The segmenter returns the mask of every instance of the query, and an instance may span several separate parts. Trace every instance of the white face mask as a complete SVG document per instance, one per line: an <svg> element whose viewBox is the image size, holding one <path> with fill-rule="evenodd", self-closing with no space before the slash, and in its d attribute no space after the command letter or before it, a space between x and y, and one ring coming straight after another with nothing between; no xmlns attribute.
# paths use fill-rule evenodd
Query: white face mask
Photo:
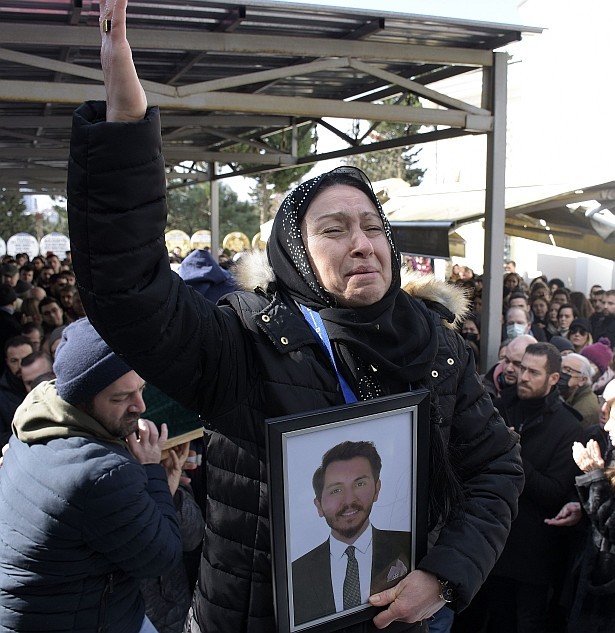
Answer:
<svg viewBox="0 0 615 633"><path fill-rule="evenodd" d="M527 330L527 326L522 324L514 323L506 325L506 330L507 338L515 338L522 335L526 334Z"/></svg>

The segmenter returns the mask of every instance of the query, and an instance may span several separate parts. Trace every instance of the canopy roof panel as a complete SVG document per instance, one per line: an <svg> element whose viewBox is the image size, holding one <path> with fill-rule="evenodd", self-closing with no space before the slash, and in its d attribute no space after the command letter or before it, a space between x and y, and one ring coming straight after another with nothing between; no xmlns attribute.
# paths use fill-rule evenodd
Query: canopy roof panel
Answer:
<svg viewBox="0 0 615 633"><path fill-rule="evenodd" d="M568 189L560 184L548 184L537 186L507 187L505 193L505 206L506 210L505 231L507 235L520 237L608 259L615 259L615 215L612 211L615 207L615 181L590 186ZM419 186L413 188L402 180L392 179L374 183L374 190L383 204L383 209L391 221L451 221L451 230L459 226L485 218L485 189L479 188L470 190L452 186L434 188Z"/></svg>
<svg viewBox="0 0 615 633"><path fill-rule="evenodd" d="M170 167L194 161L189 182L253 173L378 149L361 138L352 138L330 121L340 118L399 121L423 125L426 133L388 141L386 148L459 135L489 132L493 116L487 104L467 104L430 89L428 85L452 75L491 68L493 51L521 38L521 31L540 31L516 26L383 12L284 3L193 0L129 1L128 22L135 61L151 102L163 108L164 153ZM86 99L104 99L99 58L98 4L88 0L4 0L0 6L0 159L4 187L35 193L64 193L72 109ZM291 129L296 138L309 126L324 124L345 143L345 150L306 157L297 156L295 146L279 150L268 143L268 137L281 130ZM434 107L382 106L382 98L413 93L432 102ZM219 174L201 164L215 162L226 167Z"/></svg>

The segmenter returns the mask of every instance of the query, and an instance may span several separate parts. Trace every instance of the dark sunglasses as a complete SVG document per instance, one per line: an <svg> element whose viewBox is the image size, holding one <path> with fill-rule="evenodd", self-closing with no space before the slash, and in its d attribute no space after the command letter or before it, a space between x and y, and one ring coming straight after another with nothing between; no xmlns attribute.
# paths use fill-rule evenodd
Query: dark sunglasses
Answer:
<svg viewBox="0 0 615 633"><path fill-rule="evenodd" d="M570 334L588 334L588 331L581 328L575 328L570 330Z"/></svg>

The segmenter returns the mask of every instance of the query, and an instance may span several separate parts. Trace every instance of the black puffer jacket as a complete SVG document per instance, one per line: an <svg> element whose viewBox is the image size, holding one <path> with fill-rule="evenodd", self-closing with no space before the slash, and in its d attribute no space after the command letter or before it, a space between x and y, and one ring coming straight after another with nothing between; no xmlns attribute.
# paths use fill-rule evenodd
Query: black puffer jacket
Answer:
<svg viewBox="0 0 615 633"><path fill-rule="evenodd" d="M265 289L229 295L217 309L170 272L163 234L165 227L165 180L157 109L151 109L143 121L133 124L104 123L104 104L92 103L80 107L74 120L69 177L69 214L72 252L81 295L90 320L118 354L122 354L138 373L179 401L203 414L210 430L206 456L207 509L203 555L190 626L192 631L267 632L274 630L265 445L265 418L343 404L337 377L299 312ZM459 590L458 608L466 606L492 567L505 542L523 481L516 435L506 428L484 391L463 341L442 323L440 315L417 300L422 318L435 320L440 346L429 377L455 454L467 499L464 518L446 526L419 567L450 580ZM428 285L419 291L435 301L437 292ZM415 332L414 324L408 323L408 336Z"/></svg>

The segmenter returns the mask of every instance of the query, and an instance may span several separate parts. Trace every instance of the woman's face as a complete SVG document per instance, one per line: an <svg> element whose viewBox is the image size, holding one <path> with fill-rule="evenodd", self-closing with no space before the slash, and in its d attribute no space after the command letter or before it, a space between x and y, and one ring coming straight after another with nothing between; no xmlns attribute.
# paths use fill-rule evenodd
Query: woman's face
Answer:
<svg viewBox="0 0 615 633"><path fill-rule="evenodd" d="M509 274L504 281L504 286L507 288L512 289L518 287L518 278L513 274Z"/></svg>
<svg viewBox="0 0 615 633"><path fill-rule="evenodd" d="M571 324L574 319L574 314L572 308L568 307L561 307L558 313L558 326L560 330L568 330Z"/></svg>
<svg viewBox="0 0 615 633"><path fill-rule="evenodd" d="M374 304L386 294L392 282L391 249L380 217L374 205L365 193L350 185L336 185L319 192L310 204L301 225L303 241L312 267L320 284L345 307L362 307Z"/></svg>
<svg viewBox="0 0 615 633"><path fill-rule="evenodd" d="M547 302L541 299L537 299L532 304L532 311L537 318L543 320L546 316L548 311L548 307Z"/></svg>
<svg viewBox="0 0 615 633"><path fill-rule="evenodd" d="M577 351L580 351L584 346L588 344L590 333L575 326L575 329L569 331L568 336L569 339L572 343Z"/></svg>
<svg viewBox="0 0 615 633"><path fill-rule="evenodd" d="M467 320L463 323L461 332L465 335L468 334L472 334L479 335L479 330L476 324L471 320Z"/></svg>
<svg viewBox="0 0 615 633"><path fill-rule="evenodd" d="M551 303L550 307L549 308L549 321L557 326L558 322L558 314L560 306L560 304L556 303Z"/></svg>

